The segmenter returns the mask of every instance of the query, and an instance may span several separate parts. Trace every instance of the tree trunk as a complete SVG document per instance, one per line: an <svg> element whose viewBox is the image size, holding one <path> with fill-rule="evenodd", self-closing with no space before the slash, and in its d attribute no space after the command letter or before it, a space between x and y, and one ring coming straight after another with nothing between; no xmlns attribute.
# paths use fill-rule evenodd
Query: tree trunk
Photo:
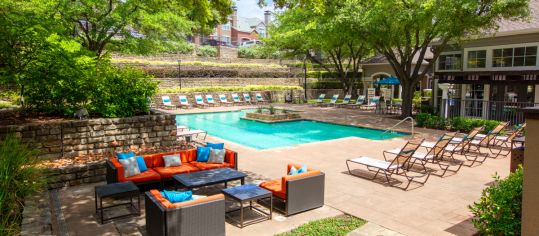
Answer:
<svg viewBox="0 0 539 236"><path fill-rule="evenodd" d="M413 82L405 82L403 83L402 84L402 111L401 118L405 118L411 116L412 116L413 106L413 99L415 87Z"/></svg>

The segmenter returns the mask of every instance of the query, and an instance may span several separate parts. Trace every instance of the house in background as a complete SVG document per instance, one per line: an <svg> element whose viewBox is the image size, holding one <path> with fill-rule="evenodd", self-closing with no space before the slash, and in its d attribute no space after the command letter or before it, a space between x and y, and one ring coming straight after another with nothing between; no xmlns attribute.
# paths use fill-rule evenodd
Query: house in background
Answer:
<svg viewBox="0 0 539 236"><path fill-rule="evenodd" d="M262 37L267 37L267 32L266 27L270 22L271 11L264 11L264 20L254 17L244 18L246 17L238 17L237 12L237 7L233 7L233 14L228 19L227 23L216 26L211 34L207 36L194 36L190 42L200 45L204 44L228 46L238 46L243 42L257 40Z"/></svg>
<svg viewBox="0 0 539 236"><path fill-rule="evenodd" d="M438 98L434 100L434 105L439 108L442 113L450 117L459 116L484 119L507 120L517 123L523 122L524 118L518 108L532 106L539 103L539 62L538 58L539 36L539 0L531 0L530 7L532 18L528 21L501 21L496 33L486 35L477 39L466 41L459 45L451 45L440 54L435 67L434 96ZM438 87L445 87L448 99L442 99L443 91ZM446 84L441 86L437 84Z"/></svg>

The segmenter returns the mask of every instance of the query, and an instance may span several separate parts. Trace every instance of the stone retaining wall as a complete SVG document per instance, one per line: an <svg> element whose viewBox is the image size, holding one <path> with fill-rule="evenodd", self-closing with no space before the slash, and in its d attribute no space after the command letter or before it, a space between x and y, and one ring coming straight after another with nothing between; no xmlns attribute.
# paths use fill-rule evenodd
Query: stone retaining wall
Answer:
<svg viewBox="0 0 539 236"><path fill-rule="evenodd" d="M106 168L104 160L80 165L75 165L58 168L51 169L47 170L47 174L48 188L51 189L73 186L83 184L100 182L106 180Z"/></svg>
<svg viewBox="0 0 539 236"><path fill-rule="evenodd" d="M41 124L32 124L5 126L0 127L0 140L11 132L22 138L23 143L27 143L40 151L39 157L46 158L72 157L91 154L100 154L112 151L116 148L141 147L147 147L170 146L177 145L175 115L149 115L125 118L78 120L74 120Z"/></svg>
<svg viewBox="0 0 539 236"><path fill-rule="evenodd" d="M187 98L190 105L196 104L195 99L195 95L201 95L206 103L205 95L211 94L215 101L219 104L219 95L222 94L226 95L229 102L232 102L232 94L237 92L243 102L243 93L248 93L251 95L251 99L256 99L255 97L256 91L247 92L239 91L224 91L222 92L204 92L182 93L161 93L156 95L152 98L153 106L158 107L163 107L162 100L162 96L170 96L171 102L175 105L179 105L179 95L185 95ZM294 102L304 99L304 90L281 90L279 91L259 91L266 100L275 103L284 103L287 96L291 96Z"/></svg>
<svg viewBox="0 0 539 236"><path fill-rule="evenodd" d="M181 78L181 87L184 88L202 87L225 86L235 86L258 85L263 85L286 86L302 86L301 81L303 79L293 78L246 78L234 77L232 78ZM167 88L180 87L180 79L176 78L155 78L155 80L159 81L159 88Z"/></svg>

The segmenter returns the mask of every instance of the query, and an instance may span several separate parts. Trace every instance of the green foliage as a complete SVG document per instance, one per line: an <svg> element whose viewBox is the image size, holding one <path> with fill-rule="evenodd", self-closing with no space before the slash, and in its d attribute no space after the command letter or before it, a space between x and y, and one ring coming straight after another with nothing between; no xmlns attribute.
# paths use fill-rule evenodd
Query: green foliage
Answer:
<svg viewBox="0 0 539 236"><path fill-rule="evenodd" d="M343 87L341 82L339 81L315 81L317 82L312 82L307 84L307 88L310 89L342 89Z"/></svg>
<svg viewBox="0 0 539 236"><path fill-rule="evenodd" d="M236 92L245 91L270 91L293 90L304 90L298 86L283 86L261 85L249 85L247 86L220 86L206 87L184 88L180 89L176 87L168 89L160 89L158 93L182 93L205 92L224 92L228 91L231 92L238 91Z"/></svg>
<svg viewBox="0 0 539 236"><path fill-rule="evenodd" d="M238 50L238 57L240 58L261 59L279 59L280 57L280 51L276 50L267 49L263 47L240 47Z"/></svg>
<svg viewBox="0 0 539 236"><path fill-rule="evenodd" d="M112 41L110 46L111 50L119 52L126 54L139 55L155 55L164 53L168 53L190 55L195 51L195 45L184 41L151 41L143 39L128 38L123 40L118 40Z"/></svg>
<svg viewBox="0 0 539 236"><path fill-rule="evenodd" d="M44 182L40 174L42 171L35 167L37 160L37 152L21 143L20 139L11 134L4 138L0 143L0 215L0 235L16 235L19 229L20 224L22 220L22 214L24 198L29 195L40 189Z"/></svg>
<svg viewBox="0 0 539 236"><path fill-rule="evenodd" d="M5 101L0 100L0 109L5 108L11 107L13 104L11 102Z"/></svg>
<svg viewBox="0 0 539 236"><path fill-rule="evenodd" d="M442 117L429 113L422 113L424 112L416 114L415 118L417 126L422 127L438 129L448 129L452 130L466 133L470 132L473 128L485 126L484 132L487 132L495 128L500 122L493 120L486 120L469 118L461 117L455 117L447 120Z"/></svg>
<svg viewBox="0 0 539 236"><path fill-rule="evenodd" d="M326 236L324 235L338 236L342 236L346 235L353 230L365 224L366 221L352 216L344 215L346 216L332 217L314 221L301 225L297 228L291 231L286 233L278 234L278 236L294 236L315 235Z"/></svg>
<svg viewBox="0 0 539 236"><path fill-rule="evenodd" d="M447 124L446 120L442 117L441 117L427 113L420 113L418 114L417 114L415 119L416 119L417 126L422 127L440 129L446 129Z"/></svg>
<svg viewBox="0 0 539 236"><path fill-rule="evenodd" d="M216 47L205 45L207 46L201 46L196 48L196 54L197 56L206 57L216 57L217 55L217 48L214 48Z"/></svg>
<svg viewBox="0 0 539 236"><path fill-rule="evenodd" d="M260 106L258 106L256 110L256 113L262 113L263 108Z"/></svg>
<svg viewBox="0 0 539 236"><path fill-rule="evenodd" d="M273 105L270 105L268 108L268 110L271 115L275 114L276 109L275 108Z"/></svg>
<svg viewBox="0 0 539 236"><path fill-rule="evenodd" d="M197 61L182 61L180 65L195 66L213 67L232 68L245 68L243 67L252 68L284 68L286 67L277 64L269 63L223 63L219 62ZM175 60L171 60L167 61L163 60L150 60L142 59L120 58L113 58L112 61L113 63L132 64L157 65L170 65L177 66L179 63Z"/></svg>
<svg viewBox="0 0 539 236"><path fill-rule="evenodd" d="M500 180L500 176L495 176L495 183L482 191L481 199L469 206L474 216L472 221L476 229L478 229L481 235L521 235L521 229L522 196L523 174L522 165L515 172L510 174L507 178Z"/></svg>

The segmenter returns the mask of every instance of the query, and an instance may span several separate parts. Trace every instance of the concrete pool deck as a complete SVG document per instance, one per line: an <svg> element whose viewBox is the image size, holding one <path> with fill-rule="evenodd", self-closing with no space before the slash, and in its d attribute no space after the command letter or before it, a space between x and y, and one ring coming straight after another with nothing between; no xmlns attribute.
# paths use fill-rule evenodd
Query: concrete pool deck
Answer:
<svg viewBox="0 0 539 236"><path fill-rule="evenodd" d="M395 186L389 186L382 183L348 175L345 160L352 157L367 156L382 159L382 151L402 146L410 137L385 140L371 140L352 137L264 150L257 150L209 136L208 141L224 141L227 147L238 152L240 170L248 172L251 178L247 182L256 183L266 179L276 179L286 174L286 163L306 164L311 168L319 169L326 174L325 191L325 207L286 218L276 214L272 221L266 221L240 229L227 223L226 227L227 235L272 235L276 233L289 231L299 225L312 220L334 216L345 213L350 214L404 235L472 235L476 233L470 220L472 216L467 207L479 198L482 190L492 182L494 173L498 173L502 177L508 176L509 158L489 159L483 164L475 167L464 167L456 174L443 177L431 176L425 186L412 185L407 192L397 188L401 178L396 177ZM61 190L59 194L63 213L70 231L79 235L144 235L144 215L136 218L115 221L104 225L98 225L92 215L93 207L93 186L87 185ZM303 111L304 118L330 122L384 129L396 124L399 120L386 116L375 115L371 112L334 108L315 108L307 106L294 105L286 107ZM442 132L425 129L415 129L419 133L415 138L424 138L433 139ZM233 110L239 107L225 108L180 110L184 113ZM171 114L177 112L170 109ZM406 125L402 131L406 131Z"/></svg>

